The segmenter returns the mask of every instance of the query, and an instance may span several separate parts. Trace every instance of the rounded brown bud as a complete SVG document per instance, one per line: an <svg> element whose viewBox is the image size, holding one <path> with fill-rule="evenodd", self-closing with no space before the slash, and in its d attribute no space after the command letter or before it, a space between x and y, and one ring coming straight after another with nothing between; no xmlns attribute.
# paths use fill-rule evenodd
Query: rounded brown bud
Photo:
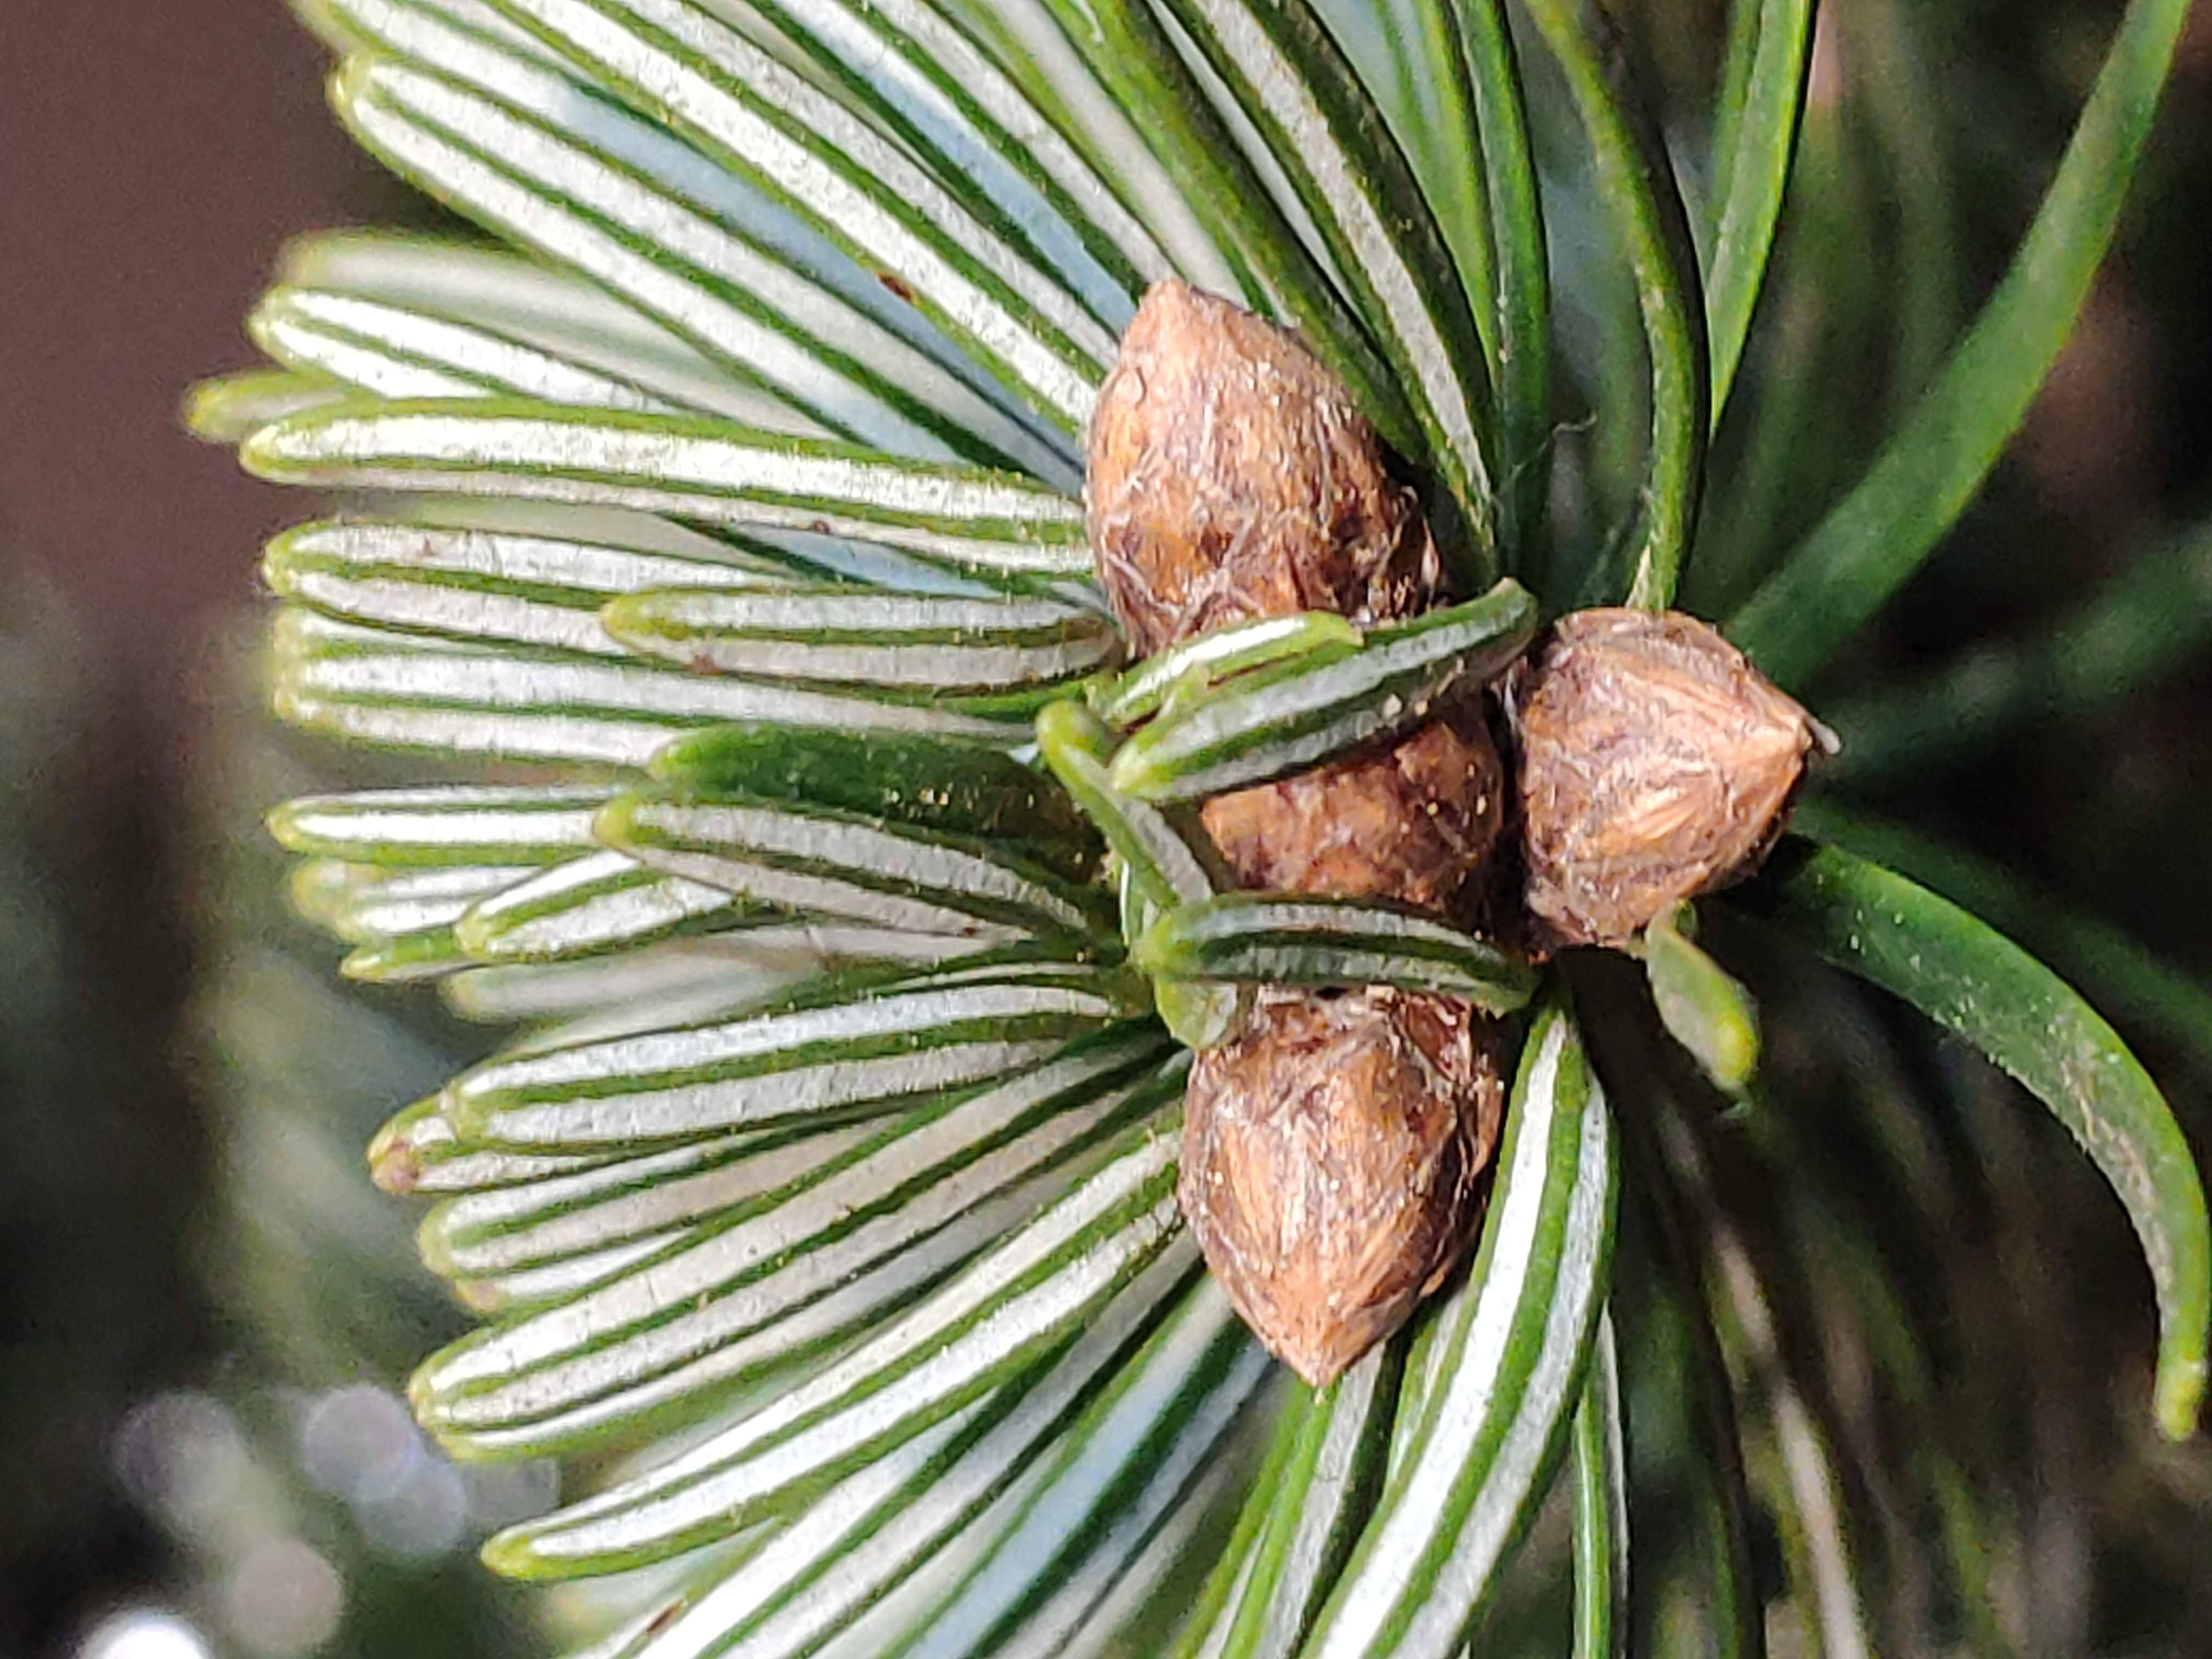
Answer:
<svg viewBox="0 0 2212 1659"><path fill-rule="evenodd" d="M1331 611L1361 623L1406 617L1429 607L1441 592L1441 566L1413 492L1389 473L1383 446L1341 381L1290 333L1221 299L1170 279L1149 289L1122 338L1118 362L1102 387L1091 426L1086 495L1090 539L1101 582L1136 654L1232 623L1305 611Z"/></svg>
<svg viewBox="0 0 2212 1659"><path fill-rule="evenodd" d="M1315 1387L1327 1383L1404 1322L1419 1299L1449 1276L1481 1214L1474 1193L1496 1146L1505 1100L1498 1028L1458 1000L1381 988L1338 995L1279 989L1262 991L1246 1027L1227 1044L1197 1055L1187 1088L1179 1200L1218 1281L1264 1344Z"/></svg>
<svg viewBox="0 0 2212 1659"><path fill-rule="evenodd" d="M1500 758L1479 707L1464 702L1402 740L1307 772L1212 799L1201 808L1201 821L1231 869L1245 887L1346 898L1383 897L1443 914L1458 910L1463 891L1495 844L1504 816L1504 781Z"/></svg>
<svg viewBox="0 0 2212 1659"><path fill-rule="evenodd" d="M1672 904L1751 875L1781 831L1787 805L1820 729L1711 627L1680 613L1602 608L1563 617L1509 693L1520 742L1519 789L1529 910L1558 944L1620 945Z"/></svg>

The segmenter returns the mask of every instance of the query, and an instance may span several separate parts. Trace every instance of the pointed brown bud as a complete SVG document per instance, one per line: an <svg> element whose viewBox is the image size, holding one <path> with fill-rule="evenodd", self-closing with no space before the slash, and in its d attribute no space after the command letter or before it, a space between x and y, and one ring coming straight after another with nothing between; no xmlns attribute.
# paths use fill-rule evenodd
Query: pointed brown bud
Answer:
<svg viewBox="0 0 2212 1659"><path fill-rule="evenodd" d="M1184 637L1237 622L1305 611L1331 611L1362 623L1409 617L1434 604L1441 587L1440 565L1413 491L1389 473L1382 445L1345 386L1294 335L1218 298L1167 280L1149 289L1122 338L1119 362L1101 389L1091 429L1086 495L1090 537L1100 579L1135 653L1146 655Z"/></svg>
<svg viewBox="0 0 2212 1659"><path fill-rule="evenodd" d="M1496 1146L1504 1099L1498 1027L1455 999L1380 989L1338 995L1279 989L1263 992L1244 1030L1226 1045L1197 1055L1187 1089L1180 1201L1216 1278L1261 1340L1311 1384L1323 1385L1397 1328L1455 1266L1481 1215L1474 1191Z"/></svg>
<svg viewBox="0 0 2212 1659"><path fill-rule="evenodd" d="M1620 945L1673 903L1748 877L1781 833L1788 804L1820 729L1713 629L1682 614L1606 608L1563 617L1510 692L1520 741L1519 789L1530 911L1557 943Z"/></svg>

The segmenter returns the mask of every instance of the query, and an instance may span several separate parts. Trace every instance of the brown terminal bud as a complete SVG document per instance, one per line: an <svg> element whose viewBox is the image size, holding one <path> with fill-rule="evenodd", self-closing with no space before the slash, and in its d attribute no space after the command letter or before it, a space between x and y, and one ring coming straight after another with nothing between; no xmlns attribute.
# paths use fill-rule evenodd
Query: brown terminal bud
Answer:
<svg viewBox="0 0 2212 1659"><path fill-rule="evenodd" d="M1800 706L1771 684L1711 627L1680 613L1602 608L1563 617L1510 692L1520 741L1519 789L1529 910L1558 944L1621 945L1672 904L1750 876L1779 835L1809 748L1826 736Z"/></svg>
<svg viewBox="0 0 2212 1659"><path fill-rule="evenodd" d="M1344 386L1295 336L1224 301L1170 279L1151 288L1123 336L1118 363L1101 389L1091 429L1086 495L1090 538L1100 580L1135 653L1146 655L1194 635L1238 622L1306 611L1331 611L1361 623L1406 617L1429 607L1442 590L1441 566L1413 490L1390 474L1383 446Z"/></svg>
<svg viewBox="0 0 2212 1659"><path fill-rule="evenodd" d="M1280 989L1263 991L1246 1028L1228 1043L1196 1057L1187 1089L1180 1202L1218 1281L1266 1346L1316 1387L1327 1383L1397 1328L1457 1262L1481 1214L1474 1192L1496 1148L1505 1097L1497 1027L1456 999L1377 988L1337 995Z"/></svg>

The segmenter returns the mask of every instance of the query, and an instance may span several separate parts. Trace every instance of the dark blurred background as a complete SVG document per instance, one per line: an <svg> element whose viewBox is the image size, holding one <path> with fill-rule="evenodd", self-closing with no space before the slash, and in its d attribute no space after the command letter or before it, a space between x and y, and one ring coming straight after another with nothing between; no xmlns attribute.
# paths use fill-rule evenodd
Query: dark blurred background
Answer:
<svg viewBox="0 0 2212 1659"><path fill-rule="evenodd" d="M288 932L256 832L256 808L307 775L254 714L249 640L258 544L304 510L183 434L175 408L193 378L250 361L238 325L284 237L314 226L430 217L343 140L321 104L321 54L274 0L9 1L0 7L0 1655L183 1659L204 1652L491 1653L525 1640L468 1561L468 1540L511 1508L543 1499L543 1471L493 1481L451 1471L416 1439L389 1390L408 1358L438 1340L444 1316L404 1264L406 1218L368 1194L351 1149L388 1109L439 1075L462 1040L409 1000L331 991L329 951ZM2212 21L2201 8L2121 240L2075 341L1988 500L1837 678L1841 697L1929 670L1961 646L2046 626L2053 607L2212 511ZM2179 671L2108 705L2056 707L1958 753L1870 782L1869 799L2021 870L2080 911L2119 922L2199 976L2212 964L2212 862L2201 851L2212 748L2212 653L2184 650ZM2033 206L2119 7L2097 0L1931 4L1939 141L1960 173L1955 315L1971 314ZM1670 87L1698 88L1709 76L1718 5L1652 0L1639 23ZM1845 483L1869 427L1810 428ZM285 1069L301 1031L313 1033L321 1069ZM1819 501L1792 497L1773 510L1809 519ZM2202 1149L2202 1089L2183 1085Z"/></svg>
<svg viewBox="0 0 2212 1659"><path fill-rule="evenodd" d="M419 1440L392 1389L408 1361L453 1329L432 1296L339 1267L334 1252L388 1265L403 1258L410 1218L367 1192L356 1148L393 1103L447 1069L438 1030L407 1030L403 1011L356 1007L329 989L329 953L290 933L254 823L257 803L299 782L259 732L248 650L257 545L297 508L183 433L177 404L193 379L251 359L238 325L284 237L314 226L428 216L339 133L322 104L323 53L274 0L136 0L131 3L0 5L0 1655L179 1659L210 1653L490 1653L522 1646L520 1626L491 1601L470 1546L499 1513L544 1501L549 1471L490 1480L455 1472ZM309 1079L271 1076L279 1044L240 1024L257 1017L306 1034L334 1069ZM277 1196L250 1214L228 1200L244 1184Z"/></svg>

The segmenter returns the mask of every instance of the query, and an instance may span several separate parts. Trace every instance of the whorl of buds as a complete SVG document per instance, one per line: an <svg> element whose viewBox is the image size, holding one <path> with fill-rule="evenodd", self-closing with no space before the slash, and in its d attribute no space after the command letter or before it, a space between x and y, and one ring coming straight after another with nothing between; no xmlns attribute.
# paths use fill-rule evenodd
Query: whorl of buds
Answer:
<svg viewBox="0 0 2212 1659"><path fill-rule="evenodd" d="M1187 1091L1180 1202L1216 1278L1246 1322L1310 1384L1324 1385L1397 1328L1458 1261L1481 1213L1474 1193L1498 1141L1505 1097L1498 1027L1455 999L1376 988L1329 998L1280 990L1264 992L1243 1031L1228 1043L1197 1055Z"/></svg>
<svg viewBox="0 0 2212 1659"><path fill-rule="evenodd" d="M1473 1195L1496 1145L1504 1095L1494 1028L1465 1001L1378 989L1336 995L1277 988L1264 992L1239 1035L1197 1057L1186 1091L1181 1202L1210 1266L1249 1325L1310 1382L1324 1384L1398 1326L1456 1261L1480 1214ZM1413 492L1391 474L1383 447L1342 384L1292 336L1223 301L1170 281L1150 290L1130 325L1093 417L1087 489L1091 540L1102 581L1135 651L1147 654L1200 632L1263 617L1326 610L1368 624L1412 617L1444 598L1440 563ZM1504 778L1477 693L1395 743L1206 803L1200 817L1230 868L1244 885L1341 897L1383 897L1444 911L1470 894L1501 830Z"/></svg>
<svg viewBox="0 0 2212 1659"><path fill-rule="evenodd" d="M1743 655L1706 624L1682 614L1605 608L1566 615L1518 673L1508 693L1521 747L1518 781L1528 908L1553 944L1622 945L1674 903L1750 876L1778 836L1808 751L1824 734L1802 708L1758 673Z"/></svg>

